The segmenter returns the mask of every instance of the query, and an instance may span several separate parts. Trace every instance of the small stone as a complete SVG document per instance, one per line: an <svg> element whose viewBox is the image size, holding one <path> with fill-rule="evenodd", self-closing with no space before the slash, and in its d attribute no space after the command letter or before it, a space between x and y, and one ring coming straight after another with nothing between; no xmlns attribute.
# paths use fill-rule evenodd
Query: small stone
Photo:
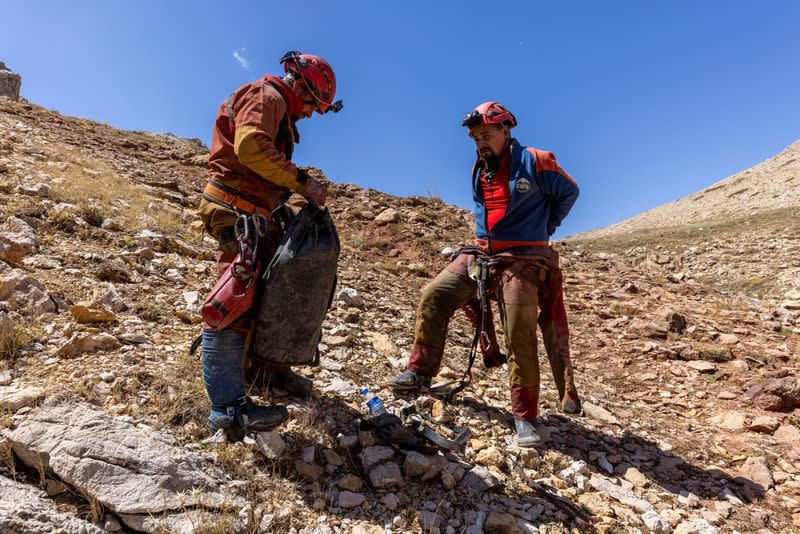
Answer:
<svg viewBox="0 0 800 534"><path fill-rule="evenodd" d="M364 503L365 499L364 495L360 493L356 493L348 491L341 491L339 495L338 503L340 508L348 509L360 506Z"/></svg>
<svg viewBox="0 0 800 534"><path fill-rule="evenodd" d="M505 465L504 457L497 448L492 446L479 452L475 458L476 462L482 465L500 467Z"/></svg>
<svg viewBox="0 0 800 534"><path fill-rule="evenodd" d="M347 307L359 308L363 308L365 304L364 300L355 289L348 287L343 287L338 291L336 298L337 301L343 301Z"/></svg>
<svg viewBox="0 0 800 534"><path fill-rule="evenodd" d="M608 502L603 499L599 493L591 492L582 493L578 498L578 502L594 515L601 517L610 515L612 511L611 507Z"/></svg>
<svg viewBox="0 0 800 534"><path fill-rule="evenodd" d="M480 466L476 466L465 474L464 481L468 487L477 492L482 492L499 486L500 482L486 467Z"/></svg>
<svg viewBox="0 0 800 534"><path fill-rule="evenodd" d="M368 332L366 335L371 339L373 348L378 353L385 356L396 356L400 354L399 350L387 334L376 332Z"/></svg>
<svg viewBox="0 0 800 534"><path fill-rule="evenodd" d="M788 424L783 424L774 432L773 436L780 442L788 444L794 449L800 451L800 429L794 425Z"/></svg>
<svg viewBox="0 0 800 534"><path fill-rule="evenodd" d="M6 386L0 386L0 411L6 410L11 411L15 411L23 407L35 402L44 396L44 391L36 387L28 387L17 383L17 384Z"/></svg>
<svg viewBox="0 0 800 534"><path fill-rule="evenodd" d="M457 483L456 478L449 472L445 470L440 470L439 473L440 479L444 488L449 490L454 488Z"/></svg>
<svg viewBox="0 0 800 534"><path fill-rule="evenodd" d="M399 502L396 493L390 493L382 497L381 502L389 511L393 511L397 509Z"/></svg>
<svg viewBox="0 0 800 534"><path fill-rule="evenodd" d="M103 527L105 531L110 532L118 532L122 531L122 526L118 520L114 516L110 514L105 514Z"/></svg>
<svg viewBox="0 0 800 534"><path fill-rule="evenodd" d="M359 430L358 435L358 439L360 446L364 449L374 446L376 441L374 434L370 431L363 431Z"/></svg>
<svg viewBox="0 0 800 534"><path fill-rule="evenodd" d="M734 480L744 484L755 484L756 488L765 491L773 486L774 482L772 474L767 463L766 458L762 456L756 457L749 457L739 469L740 476Z"/></svg>
<svg viewBox="0 0 800 534"><path fill-rule="evenodd" d="M588 474L588 467L585 461L579 460L572 463L569 467L565 469L560 472L560 476L569 484L573 484L577 475L584 475Z"/></svg>
<svg viewBox="0 0 800 534"><path fill-rule="evenodd" d="M645 487L648 483L648 478L644 475L638 469L634 467L628 467L623 474L623 478L624 478L633 484L637 488Z"/></svg>
<svg viewBox="0 0 800 534"><path fill-rule="evenodd" d="M371 467L394 456L394 450L388 447L382 446L371 446L364 449L361 454L362 465L365 470L369 471Z"/></svg>
<svg viewBox="0 0 800 534"><path fill-rule="evenodd" d="M374 221L379 226L383 226L392 223L394 223L400 220L400 213L396 210L392 208L388 208L375 217Z"/></svg>
<svg viewBox="0 0 800 534"><path fill-rule="evenodd" d="M739 342L739 338L735 335L731 334L720 334L717 340L721 343L725 345L733 345Z"/></svg>
<svg viewBox="0 0 800 534"><path fill-rule="evenodd" d="M669 534L671 530L670 524L655 511L649 511L642 514L641 519L650 531L654 534Z"/></svg>
<svg viewBox="0 0 800 534"><path fill-rule="evenodd" d="M732 512L733 506L729 502L719 501L715 501L715 510L720 516L724 518L728 518Z"/></svg>
<svg viewBox="0 0 800 534"><path fill-rule="evenodd" d="M337 483L337 485L340 489L347 490L353 492L357 492L361 491L363 483L361 479L357 476L350 474L343 476Z"/></svg>
<svg viewBox="0 0 800 534"><path fill-rule="evenodd" d="M336 467L340 466L344 464L344 462L340 455L331 449L324 449L323 454L328 464Z"/></svg>
<svg viewBox="0 0 800 534"><path fill-rule="evenodd" d="M732 431L739 431L744 430L746 423L746 415L742 413L734 411L726 411L718 414L709 419L709 422L721 428Z"/></svg>
<svg viewBox="0 0 800 534"><path fill-rule="evenodd" d="M100 303L84 303L75 305L70 307L69 311L78 323L84 324L91 323L100 323L113 322L117 320L116 316L112 311L107 309Z"/></svg>
<svg viewBox="0 0 800 534"><path fill-rule="evenodd" d="M793 376L788 376L778 379L770 379L750 387L746 393L761 409L772 411L782 410L788 408L800 407L800 378Z"/></svg>
<svg viewBox="0 0 800 534"><path fill-rule="evenodd" d="M593 419L606 423L619 425L620 423L618 419L606 409L587 401L584 401L582 407L585 415Z"/></svg>
<svg viewBox="0 0 800 534"><path fill-rule="evenodd" d="M319 466L312 463L308 463L298 459L294 465L297 472L306 480L310 482L315 482L321 478L324 472L324 470Z"/></svg>
<svg viewBox="0 0 800 534"><path fill-rule="evenodd" d="M780 422L777 418L770 416L761 416L754 419L748 428L749 430L767 434L771 434L780 427Z"/></svg>
<svg viewBox="0 0 800 534"><path fill-rule="evenodd" d="M702 373L712 373L717 370L717 366L712 362L707 361L703 360L696 360L687 362L687 366L698 371Z"/></svg>
<svg viewBox="0 0 800 534"><path fill-rule="evenodd" d="M707 521L711 524L717 526L722 522L722 517L716 512L711 511L707 510L701 511L701 517Z"/></svg>
<svg viewBox="0 0 800 534"><path fill-rule="evenodd" d="M605 477L595 473L590 478L589 483L594 489L607 495L625 505L633 508L640 513L648 511L654 511L652 504L645 500L639 498L631 491L620 486L615 485L612 481Z"/></svg>
<svg viewBox="0 0 800 534"><path fill-rule="evenodd" d="M732 400L738 398L738 395L735 393L727 391L722 391L718 393L717 398L723 400Z"/></svg>
<svg viewBox="0 0 800 534"><path fill-rule="evenodd" d="M76 356L84 353L118 348L121 344L113 335L103 332L95 334L84 332L77 332L56 351L56 355L61 358L66 358Z"/></svg>
<svg viewBox="0 0 800 534"><path fill-rule="evenodd" d="M742 372L745 372L749 370L749 365L746 361L742 360L731 360L730 365L734 370Z"/></svg>
<svg viewBox="0 0 800 534"><path fill-rule="evenodd" d="M10 384L12 380L11 372L3 370L5 371L0 371L0 386L6 386Z"/></svg>
<svg viewBox="0 0 800 534"><path fill-rule="evenodd" d="M509 513L495 512L490 512L486 520L484 527L484 532L488 534L523 534L523 532L517 525L517 518Z"/></svg>
<svg viewBox="0 0 800 534"><path fill-rule="evenodd" d="M302 458L304 462L309 463L313 463L315 458L315 446L311 445L309 446L303 447L302 452Z"/></svg>
<svg viewBox="0 0 800 534"><path fill-rule="evenodd" d="M432 467L430 460L425 456L415 451L411 451L406 456L403 466L404 473L408 477L420 477L427 473Z"/></svg>
<svg viewBox="0 0 800 534"><path fill-rule="evenodd" d="M377 466L371 470L369 474L372 485L377 489L384 489L401 486L405 483L401 473L399 465L393 462L389 462Z"/></svg>
<svg viewBox="0 0 800 534"><path fill-rule="evenodd" d="M475 452L479 452L489 446L488 443L480 438L472 438L469 443L472 448Z"/></svg>
<svg viewBox="0 0 800 534"><path fill-rule="evenodd" d="M64 483L60 481L48 478L46 484L45 491L49 497L53 497L61 494L67 491L68 487Z"/></svg>
<svg viewBox="0 0 800 534"><path fill-rule="evenodd" d="M719 534L719 529L710 524L705 519L699 518L684 521L679 524L678 525L673 532L673 534Z"/></svg>
<svg viewBox="0 0 800 534"><path fill-rule="evenodd" d="M260 432L255 435L255 444L259 451L266 457L273 460L280 458L285 449L286 445L278 431L269 431L267 432Z"/></svg>

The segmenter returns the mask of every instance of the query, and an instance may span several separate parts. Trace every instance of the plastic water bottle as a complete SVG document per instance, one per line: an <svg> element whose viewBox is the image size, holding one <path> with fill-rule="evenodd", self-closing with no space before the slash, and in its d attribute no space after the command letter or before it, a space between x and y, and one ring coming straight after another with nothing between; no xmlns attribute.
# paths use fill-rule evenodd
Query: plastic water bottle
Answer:
<svg viewBox="0 0 800 534"><path fill-rule="evenodd" d="M367 399L366 402L369 412L371 416L376 417L388 413L385 406L381 400L377 396L373 396L370 398L368 389L365 388L360 390L360 393Z"/></svg>

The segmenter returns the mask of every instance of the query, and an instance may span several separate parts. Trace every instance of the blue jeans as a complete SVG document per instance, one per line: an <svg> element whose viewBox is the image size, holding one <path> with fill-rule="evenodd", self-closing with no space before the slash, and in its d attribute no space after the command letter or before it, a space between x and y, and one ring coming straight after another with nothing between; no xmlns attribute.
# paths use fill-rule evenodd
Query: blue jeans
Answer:
<svg viewBox="0 0 800 534"><path fill-rule="evenodd" d="M211 330L207 329L202 331L202 366L203 376L207 393L211 402L212 414L227 415L226 408L245 395L244 358L244 341L240 334L232 330Z"/></svg>

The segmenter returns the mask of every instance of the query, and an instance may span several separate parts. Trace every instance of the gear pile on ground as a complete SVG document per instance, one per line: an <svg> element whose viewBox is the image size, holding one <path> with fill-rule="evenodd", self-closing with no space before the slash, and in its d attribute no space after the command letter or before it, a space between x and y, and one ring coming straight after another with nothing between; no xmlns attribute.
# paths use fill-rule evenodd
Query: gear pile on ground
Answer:
<svg viewBox="0 0 800 534"><path fill-rule="evenodd" d="M472 430L463 455L403 453L358 426L368 411L356 389L367 386L394 414L411 405L430 406L424 396L396 396L379 385L403 368L411 346L415 308L422 287L447 263L451 251L472 234L471 214L434 198L399 198L347 184L332 184L329 204L342 238L339 289L324 327L320 366L301 370L316 386L312 396L299 400L274 389L252 394L288 405L289 423L236 444L214 443L204 429L207 406L198 360L187 353L201 323L197 309L213 278L213 241L200 235L195 210L205 178L205 148L198 142L167 135L124 131L0 97L0 488L0 531L65 531L369 533L620 532L789 532L800 527L800 312L795 295L765 301L737 292L722 293L699 282L640 268L592 243L560 243L578 386L585 400L584 416L559 415L546 361L540 431L547 443L536 451L515 448L504 369L476 369L472 386L437 415ZM440 379L456 379L462 374L472 333L464 316L457 316L450 327L450 339ZM755 244L739 233L742 254ZM796 234L775 234L797 246Z"/></svg>

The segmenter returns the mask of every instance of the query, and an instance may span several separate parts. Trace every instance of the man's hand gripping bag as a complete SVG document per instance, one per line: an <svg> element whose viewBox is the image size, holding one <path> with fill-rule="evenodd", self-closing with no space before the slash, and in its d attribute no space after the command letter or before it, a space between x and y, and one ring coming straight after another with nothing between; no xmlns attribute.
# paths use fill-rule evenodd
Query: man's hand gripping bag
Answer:
<svg viewBox="0 0 800 534"><path fill-rule="evenodd" d="M337 268L340 244L336 229L327 209L319 209L307 204L291 222L275 255L264 273L258 315L250 350L251 356L272 364L295 365L318 363L318 347L322 334L322 324L332 301L337 281Z"/></svg>

